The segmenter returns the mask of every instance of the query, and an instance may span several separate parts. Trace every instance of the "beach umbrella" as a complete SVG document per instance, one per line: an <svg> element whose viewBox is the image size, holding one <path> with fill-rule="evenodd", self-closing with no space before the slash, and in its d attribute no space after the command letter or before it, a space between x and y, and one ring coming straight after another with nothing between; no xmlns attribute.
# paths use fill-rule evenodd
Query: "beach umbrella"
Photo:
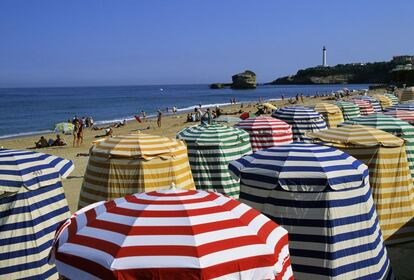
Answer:
<svg viewBox="0 0 414 280"><path fill-rule="evenodd" d="M305 132L310 131L316 131L326 129L326 123L321 115L317 112L310 108L301 106L295 106L291 107L284 107L277 110L272 113L272 117L279 119L286 122L292 126L293 138L295 140L305 140Z"/></svg>
<svg viewBox="0 0 414 280"><path fill-rule="evenodd" d="M238 117L236 117L230 116L222 115L218 117L213 119L214 122L219 123L236 123L241 121L242 120Z"/></svg>
<svg viewBox="0 0 414 280"><path fill-rule="evenodd" d="M332 127L336 127L338 124L343 122L344 120L343 115L341 109L337 106L333 104L327 103L319 103L314 107L315 111L319 112L324 118L327 124L328 128Z"/></svg>
<svg viewBox="0 0 414 280"><path fill-rule="evenodd" d="M385 115L389 115L393 117L404 121L409 123L413 125L414 123L414 111L400 110L396 109L398 110L392 110L384 112Z"/></svg>
<svg viewBox="0 0 414 280"><path fill-rule="evenodd" d="M166 190L136 194L117 199L113 201L97 203L82 209L74 214L58 231L53 254L51 260L55 260L59 273L64 276L73 279L244 279L293 279L289 256L287 231L257 211L240 202L217 193L198 191Z"/></svg>
<svg viewBox="0 0 414 280"><path fill-rule="evenodd" d="M392 276L391 268L385 247L382 243L382 234L378 222L369 184L367 166L354 158L336 148L306 143L296 142L263 150L230 163L229 167L233 175L241 181L240 201L258 210L287 229L289 233L289 243L292 267L296 279L387 279Z"/></svg>
<svg viewBox="0 0 414 280"><path fill-rule="evenodd" d="M270 103L263 103L263 106L268 109L272 110L276 110L277 108L277 107Z"/></svg>
<svg viewBox="0 0 414 280"><path fill-rule="evenodd" d="M187 145L189 158L193 177L197 189L219 192L234 198L238 198L239 192L239 183L230 176L228 169L228 163L239 158L244 155L251 153L251 145L249 139L249 134L243 130L218 124L204 126L200 125L185 128L177 134L177 138L185 141Z"/></svg>
<svg viewBox="0 0 414 280"><path fill-rule="evenodd" d="M254 118L249 118L238 123L234 127L242 129L249 133L253 152L262 149L278 145L290 143L292 142L292 130L290 125L283 121L270 117L256 117Z"/></svg>
<svg viewBox="0 0 414 280"><path fill-rule="evenodd" d="M371 104L374 110L374 112L381 112L382 110L380 103L377 99L371 96L367 95L358 95L353 97L353 99L355 99L364 100Z"/></svg>
<svg viewBox="0 0 414 280"><path fill-rule="evenodd" d="M414 179L414 127L408 123L390 116L378 113L367 116L362 116L345 122L340 126L345 125L356 124L363 125L375 128L392 134L407 141L405 145L406 149L407 159L409 164L412 178Z"/></svg>
<svg viewBox="0 0 414 280"><path fill-rule="evenodd" d="M414 100L414 87L407 87L409 88L402 89L399 100L401 101L399 102Z"/></svg>
<svg viewBox="0 0 414 280"><path fill-rule="evenodd" d="M386 244L392 244L410 241L414 240L414 221L412 218L414 215L414 191L406 153L405 144L403 140L389 133L371 127L359 125L347 125L345 126L317 132L308 133L308 136L315 141L338 148L347 153L360 160L368 166L370 177L370 184L381 228Z"/></svg>
<svg viewBox="0 0 414 280"><path fill-rule="evenodd" d="M364 116L365 115L373 114L375 112L371 104L365 100L359 99L350 99L349 101L355 104L359 107L360 111L360 114Z"/></svg>
<svg viewBox="0 0 414 280"><path fill-rule="evenodd" d="M70 174L74 168L73 163L68 160L54 156L30 151L18 150L0 149L0 279L59 279L55 266L48 264L47 257L50 251L55 231L60 223L67 219L70 215L61 180Z"/></svg>
<svg viewBox="0 0 414 280"><path fill-rule="evenodd" d="M334 103L341 109L344 119L344 120L348 120L353 118L361 116L359 106L351 102L347 102L339 101Z"/></svg>
<svg viewBox="0 0 414 280"><path fill-rule="evenodd" d="M257 116L253 113L249 112L246 112L242 113L240 116L239 115L240 119L244 120L244 119L256 117Z"/></svg>
<svg viewBox="0 0 414 280"><path fill-rule="evenodd" d="M56 133L61 133L65 134L68 133L72 133L74 129L74 125L72 123L66 122L61 122L63 123L59 123L55 124L54 131Z"/></svg>
<svg viewBox="0 0 414 280"><path fill-rule="evenodd" d="M390 93L385 93L384 96L388 97L392 102L393 104L391 105L397 105L399 102L398 96L397 98L394 94Z"/></svg>
<svg viewBox="0 0 414 280"><path fill-rule="evenodd" d="M389 107L393 105L393 101L388 97L384 95L378 94L372 96L378 100L381 106L381 109L384 110Z"/></svg>
<svg viewBox="0 0 414 280"><path fill-rule="evenodd" d="M414 111L414 104L412 103L399 103L401 104L394 105L390 107L387 108L387 111L397 110Z"/></svg>
<svg viewBox="0 0 414 280"><path fill-rule="evenodd" d="M92 203L104 200L109 200L138 192L150 191L162 188L167 188L173 184L182 189L194 189L195 187L190 168L185 144L181 141L165 137L141 133L105 138L94 143L90 151L90 155L81 189L78 207L80 208Z"/></svg>

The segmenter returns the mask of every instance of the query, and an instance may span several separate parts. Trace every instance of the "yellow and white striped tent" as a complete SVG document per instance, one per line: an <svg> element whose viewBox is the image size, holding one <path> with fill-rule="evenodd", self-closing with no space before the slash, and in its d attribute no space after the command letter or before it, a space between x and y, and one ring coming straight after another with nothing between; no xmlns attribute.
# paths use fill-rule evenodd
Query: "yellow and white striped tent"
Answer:
<svg viewBox="0 0 414 280"><path fill-rule="evenodd" d="M337 106L333 104L327 103L320 103L315 106L314 110L320 113L324 118L327 124L328 128L338 127L336 126L344 121L343 113L342 115L342 110Z"/></svg>
<svg viewBox="0 0 414 280"><path fill-rule="evenodd" d="M393 101L387 96L379 94L375 94L377 95L373 95L374 98L378 100L381 106L382 110L386 110L389 107L393 105Z"/></svg>
<svg viewBox="0 0 414 280"><path fill-rule="evenodd" d="M79 202L79 208L98 201L109 200L139 192L145 192L160 189L167 189L175 184L176 188L185 189L195 189L188 158L186 145L182 141L159 136L144 134L131 134L129 135L106 138L104 140L95 142L90 151L90 156L86 170L81 190Z"/></svg>
<svg viewBox="0 0 414 280"><path fill-rule="evenodd" d="M315 142L321 142L325 145L333 146L340 149L365 163L369 167L370 183L375 204L380 224L386 244L392 244L414 240L414 191L406 153L404 140L383 131L360 125L348 125L341 127L306 134Z"/></svg>
<svg viewBox="0 0 414 280"><path fill-rule="evenodd" d="M414 87L409 87L404 89L403 89L400 94L399 98L400 102L408 101L413 100L414 100Z"/></svg>

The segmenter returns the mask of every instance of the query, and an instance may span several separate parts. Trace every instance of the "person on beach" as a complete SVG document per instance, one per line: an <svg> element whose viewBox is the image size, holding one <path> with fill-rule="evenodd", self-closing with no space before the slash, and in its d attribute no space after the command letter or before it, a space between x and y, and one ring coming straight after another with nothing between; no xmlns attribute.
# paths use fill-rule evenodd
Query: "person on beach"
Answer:
<svg viewBox="0 0 414 280"><path fill-rule="evenodd" d="M301 93L300 98L301 98L301 102L304 103L304 98L303 93Z"/></svg>
<svg viewBox="0 0 414 280"><path fill-rule="evenodd" d="M73 147L75 147L77 143L77 140L79 128L79 124L78 120L75 120L74 122L73 137Z"/></svg>
<svg viewBox="0 0 414 280"><path fill-rule="evenodd" d="M80 147L80 146L83 142L83 130L84 126L83 122L78 122L79 126L78 124L77 142L77 146Z"/></svg>
<svg viewBox="0 0 414 280"><path fill-rule="evenodd" d="M146 120L146 112L142 110L141 113L141 118L144 123Z"/></svg>
<svg viewBox="0 0 414 280"><path fill-rule="evenodd" d="M158 110L157 113L157 124L160 129L161 127L162 115L162 111L160 110Z"/></svg>
<svg viewBox="0 0 414 280"><path fill-rule="evenodd" d="M202 115L201 120L201 125L206 125L211 124L212 120L212 115L210 111L210 108L207 108L206 112Z"/></svg>
<svg viewBox="0 0 414 280"><path fill-rule="evenodd" d="M39 140L36 142L35 143L36 148L44 148L49 146L48 142L47 141L44 137L45 136L41 136Z"/></svg>
<svg viewBox="0 0 414 280"><path fill-rule="evenodd" d="M59 134L56 135L56 141L55 139L52 145L53 146L64 146L67 144L62 140L64 139L61 139Z"/></svg>
<svg viewBox="0 0 414 280"><path fill-rule="evenodd" d="M177 111L177 107L175 106L172 107L172 111L175 115Z"/></svg>

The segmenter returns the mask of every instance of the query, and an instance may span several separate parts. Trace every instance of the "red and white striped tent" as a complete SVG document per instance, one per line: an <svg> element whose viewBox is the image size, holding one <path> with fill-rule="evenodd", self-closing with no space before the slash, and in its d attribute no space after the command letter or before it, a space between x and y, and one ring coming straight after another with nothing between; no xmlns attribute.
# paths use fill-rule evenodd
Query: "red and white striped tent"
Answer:
<svg viewBox="0 0 414 280"><path fill-rule="evenodd" d="M238 201L214 192L190 190L159 190L151 192L135 194L107 202L99 202L86 207L75 213L57 232L51 257L51 263L54 259L60 274L71 279L249 279L293 279L293 274L291 270L287 231L257 211Z"/></svg>
<svg viewBox="0 0 414 280"><path fill-rule="evenodd" d="M262 117L249 118L238 123L234 127L242 129L249 133L253 152L258 150L267 148L272 147L277 145L288 144L292 142L292 130L290 125L285 122L275 118L262 116Z"/></svg>
<svg viewBox="0 0 414 280"><path fill-rule="evenodd" d="M403 110L395 109L396 110L392 110L384 112L385 115L389 115L393 117L407 122L411 124L414 124L414 111Z"/></svg>
<svg viewBox="0 0 414 280"><path fill-rule="evenodd" d="M359 107L361 115L369 115L374 113L375 112L373 106L367 101L360 99L350 99L349 101L355 104Z"/></svg>

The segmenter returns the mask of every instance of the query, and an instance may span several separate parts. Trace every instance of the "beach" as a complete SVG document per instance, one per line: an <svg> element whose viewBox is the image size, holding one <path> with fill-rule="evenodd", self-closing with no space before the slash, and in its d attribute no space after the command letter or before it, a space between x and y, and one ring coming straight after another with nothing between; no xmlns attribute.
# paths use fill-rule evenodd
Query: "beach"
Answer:
<svg viewBox="0 0 414 280"><path fill-rule="evenodd" d="M60 147L51 147L34 150L44 153L52 154L61 157L72 160L75 166L75 170L71 173L69 177L63 180L63 185L67 201L71 212L76 212L80 189L88 160L88 155L89 149L94 141L101 138L105 131L103 130L97 130L85 129L83 143L78 147L72 147L72 135L67 135L61 136L68 145ZM125 126L117 128L113 128L113 135L124 135L130 133L144 133L165 136L175 138L176 133L185 127L198 124L200 122L186 122L187 112L180 113L163 116L161 129L157 125L156 119L152 118L146 120L140 123L136 121L129 121ZM414 256L414 242L386 247L392 263L392 266L399 279L413 279L414 271L411 260ZM11 149L33 149L34 143L39 139L40 135L34 135L30 136L0 140L0 147ZM257 102L252 103L243 103L242 108L240 103L234 105L222 106L223 112L230 115L236 116L240 115L240 110L253 113L257 111ZM299 98L298 105L313 106L327 99L327 97L306 97L303 104ZM271 101L275 106L280 107L289 104L288 100ZM55 138L55 134L42 134L46 139ZM369 92L372 94L377 92Z"/></svg>

